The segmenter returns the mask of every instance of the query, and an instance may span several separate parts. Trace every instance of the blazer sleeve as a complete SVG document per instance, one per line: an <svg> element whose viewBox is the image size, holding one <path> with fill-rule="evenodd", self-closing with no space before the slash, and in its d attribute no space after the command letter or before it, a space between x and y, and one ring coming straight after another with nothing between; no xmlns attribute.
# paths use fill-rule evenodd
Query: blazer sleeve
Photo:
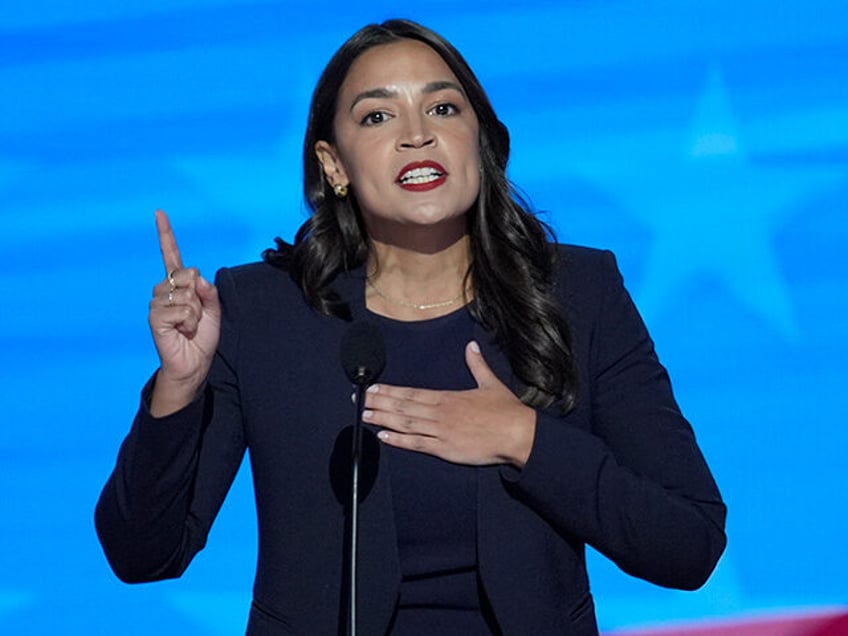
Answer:
<svg viewBox="0 0 848 636"><path fill-rule="evenodd" d="M178 412L162 418L154 418L147 409L153 380L143 388L141 404L131 428L120 449L115 467L102 491L95 510L95 526L102 546L113 571L124 582L143 582L180 576L196 553L204 547L209 529L230 487L244 455L245 445L235 370L238 342L234 327L234 288L227 270L221 270L216 277L223 310L221 339L206 385L193 402Z"/></svg>
<svg viewBox="0 0 848 636"><path fill-rule="evenodd" d="M581 539L611 559L625 572L663 586L695 590L709 578L726 544L724 529L726 509L691 428L676 404L666 370L659 362L647 330L625 287L611 252L596 253L584 282L598 290L596 305L577 309L584 313L576 326L587 331L577 336L587 360L578 363L583 370L577 408L564 417L549 411L538 411L536 435L529 460L520 474L503 473L511 491L561 532Z"/></svg>

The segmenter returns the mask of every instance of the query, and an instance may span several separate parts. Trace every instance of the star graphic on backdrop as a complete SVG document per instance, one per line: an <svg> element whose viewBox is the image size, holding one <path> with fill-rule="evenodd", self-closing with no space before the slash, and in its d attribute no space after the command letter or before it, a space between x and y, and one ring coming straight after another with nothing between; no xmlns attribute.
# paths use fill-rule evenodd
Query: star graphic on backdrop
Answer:
<svg viewBox="0 0 848 636"><path fill-rule="evenodd" d="M230 593L218 592L212 593L192 592L170 593L167 600L170 605L191 621L201 627L212 636L228 636L239 633L243 633L247 623L248 608L250 607L251 599L249 594Z"/></svg>
<svg viewBox="0 0 848 636"><path fill-rule="evenodd" d="M646 165L644 170L612 161L584 165L575 170L589 179L603 184L621 200L625 208L651 229L653 241L639 295L639 305L646 317L659 313L695 277L707 276L720 282L738 302L790 341L798 336L798 328L794 308L773 244L774 234L803 199L840 178L841 172L819 168L763 166L751 161L743 145L720 71L716 68L710 72L693 118L690 137L678 156L660 164Z"/></svg>

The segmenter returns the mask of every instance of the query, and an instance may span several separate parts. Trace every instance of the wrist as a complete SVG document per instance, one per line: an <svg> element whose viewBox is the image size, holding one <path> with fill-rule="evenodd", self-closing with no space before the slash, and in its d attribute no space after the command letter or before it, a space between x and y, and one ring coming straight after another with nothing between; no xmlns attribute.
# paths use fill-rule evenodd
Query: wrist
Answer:
<svg viewBox="0 0 848 636"><path fill-rule="evenodd" d="M161 367L156 374L150 399L150 413L155 418L161 418L180 410L192 402L201 390L206 379L194 377L179 379L170 377Z"/></svg>
<svg viewBox="0 0 848 636"><path fill-rule="evenodd" d="M535 437L536 423L536 413L535 409L522 404L522 414L515 419L515 425L513 426L510 451L507 456L507 462L519 469L523 469L529 459L532 449Z"/></svg>

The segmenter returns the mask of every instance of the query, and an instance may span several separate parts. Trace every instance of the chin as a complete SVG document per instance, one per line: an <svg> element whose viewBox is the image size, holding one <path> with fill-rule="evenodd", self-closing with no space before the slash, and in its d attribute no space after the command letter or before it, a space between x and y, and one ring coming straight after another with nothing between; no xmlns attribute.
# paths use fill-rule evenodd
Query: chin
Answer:
<svg viewBox="0 0 848 636"><path fill-rule="evenodd" d="M460 225L465 227L465 213L446 213L441 210L436 212L422 212L409 216L406 225L417 225L423 227L434 227Z"/></svg>

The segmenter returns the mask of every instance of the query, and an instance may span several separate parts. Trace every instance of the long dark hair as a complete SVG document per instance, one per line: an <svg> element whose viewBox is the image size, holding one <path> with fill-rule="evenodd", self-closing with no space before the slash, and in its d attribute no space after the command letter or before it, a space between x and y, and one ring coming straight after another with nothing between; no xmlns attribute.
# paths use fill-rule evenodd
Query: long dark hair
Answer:
<svg viewBox="0 0 848 636"><path fill-rule="evenodd" d="M527 386L520 399L532 407L548 407L558 400L564 410L571 410L576 396L576 377L568 325L552 291L556 256L550 229L532 214L526 202L516 193L506 176L510 142L507 128L497 117L484 90L461 54L441 36L422 26L406 20L389 20L379 25L371 24L358 31L334 54L317 83L313 96L303 148L304 196L313 213L297 232L293 246L276 238L277 248L263 251L264 261L287 269L304 294L307 302L322 314L350 319L349 307L330 286L337 273L351 270L364 264L370 251L367 232L354 195L338 199L327 182L315 153L315 144L320 140L335 143L334 120L340 88L354 60L369 48L408 39L421 41L439 54L460 82L478 118L482 174L479 198L468 214L471 260L469 275L474 288L474 299L469 308L477 321L490 331L507 355L514 374Z"/></svg>

